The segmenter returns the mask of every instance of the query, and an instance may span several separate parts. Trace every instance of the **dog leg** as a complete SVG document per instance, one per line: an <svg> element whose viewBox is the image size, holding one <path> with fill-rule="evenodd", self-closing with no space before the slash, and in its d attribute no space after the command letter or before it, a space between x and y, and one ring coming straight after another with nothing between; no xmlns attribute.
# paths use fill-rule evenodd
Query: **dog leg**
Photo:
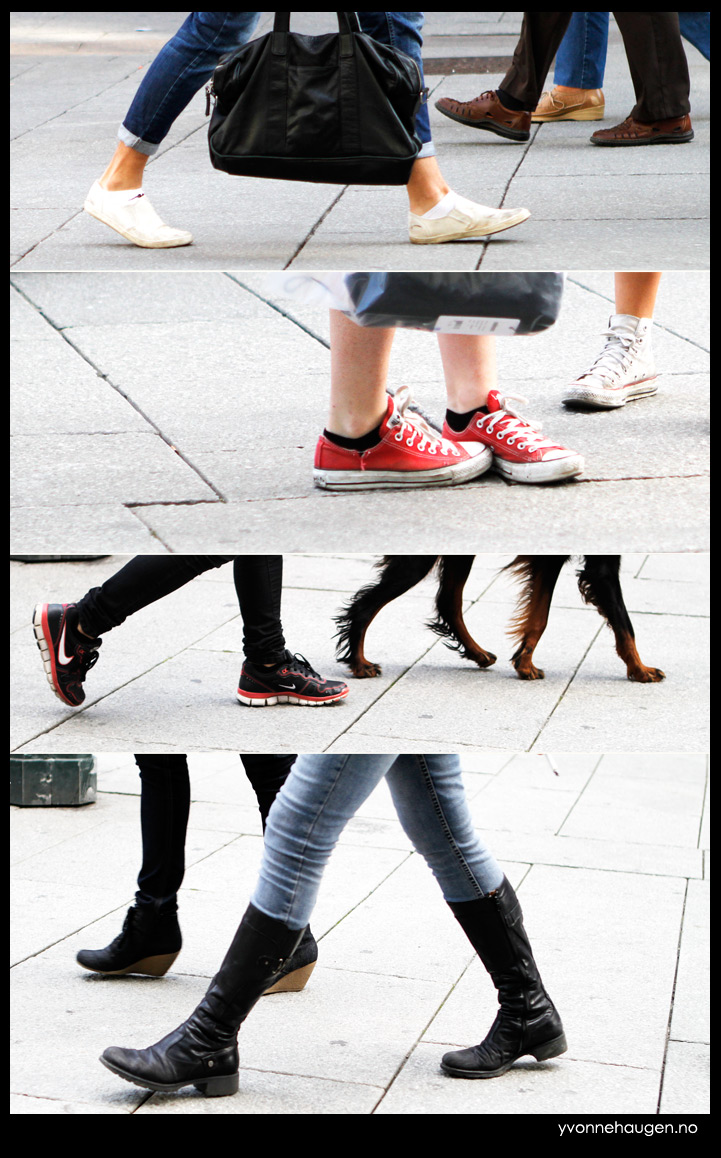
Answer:
<svg viewBox="0 0 721 1158"><path fill-rule="evenodd" d="M628 679L637 682L659 682L665 678L665 673L658 668L646 666L641 660L636 647L634 630L624 602L620 582L620 556L586 556L585 566L578 576L579 588L585 601L595 606L614 632L617 653L626 665Z"/></svg>
<svg viewBox="0 0 721 1158"><path fill-rule="evenodd" d="M470 634L465 624L463 616L463 590L474 560L475 556L442 556L440 564L440 583L436 601L437 617L427 625L435 632L445 639L449 647L459 650L462 656L474 662L481 668L486 668L496 662L496 656L480 647Z"/></svg>
<svg viewBox="0 0 721 1158"><path fill-rule="evenodd" d="M519 645L511 660L519 678L527 680L545 679L545 672L533 664L533 653L546 628L552 597L558 577L567 556L519 556L509 567L524 583L517 610L509 631L513 638L519 641Z"/></svg>
<svg viewBox="0 0 721 1158"><path fill-rule="evenodd" d="M378 581L359 590L335 620L338 627L336 653L338 660L348 664L355 678L373 678L381 674L382 670L380 665L366 659L364 649L366 633L375 616L390 602L414 586L430 572L438 556L384 556L378 565L380 576Z"/></svg>

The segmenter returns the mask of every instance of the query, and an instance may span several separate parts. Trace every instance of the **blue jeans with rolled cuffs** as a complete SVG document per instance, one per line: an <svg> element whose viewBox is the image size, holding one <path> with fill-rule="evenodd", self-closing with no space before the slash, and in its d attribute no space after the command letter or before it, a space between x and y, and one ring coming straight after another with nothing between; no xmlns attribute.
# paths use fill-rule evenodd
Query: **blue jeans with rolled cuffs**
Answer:
<svg viewBox="0 0 721 1158"><path fill-rule="evenodd" d="M191 12L177 33L163 46L147 70L117 135L124 144L146 155L153 155L177 118L193 97L209 80L220 58L247 43L256 29L261 12ZM410 55L416 62L423 78L421 54L424 13L358 12L358 18L363 32ZM416 119L416 128L422 143L420 157L434 155L427 105L424 100ZM329 21L335 19L329 12Z"/></svg>
<svg viewBox="0 0 721 1158"><path fill-rule="evenodd" d="M447 902L475 901L498 887L504 878L501 868L474 830L462 782L459 758L455 755L322 755L299 755L268 814L259 880L250 901L257 909L295 929L305 928L310 919L326 865L344 827L385 776L403 830L431 869Z"/></svg>

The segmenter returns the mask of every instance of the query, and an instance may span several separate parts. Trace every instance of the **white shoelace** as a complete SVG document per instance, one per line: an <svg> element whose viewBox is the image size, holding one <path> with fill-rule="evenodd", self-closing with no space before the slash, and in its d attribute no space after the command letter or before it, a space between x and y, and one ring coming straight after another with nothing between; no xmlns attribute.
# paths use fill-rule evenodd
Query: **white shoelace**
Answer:
<svg viewBox="0 0 721 1158"><path fill-rule="evenodd" d="M518 438L523 440L518 442L518 449L522 450L527 448L531 451L554 448L559 445L539 435L541 423L531 424L515 411L509 403L527 404L528 400L520 396L508 395L500 399L503 409L483 416L477 420L477 425L489 433L494 433L495 426L499 425L503 429L495 436L500 440L505 440L508 446L513 446Z"/></svg>
<svg viewBox="0 0 721 1158"><path fill-rule="evenodd" d="M595 377L610 384L620 379L628 368L630 362L636 352L637 339L635 334L627 335L621 334L616 330L609 329L602 334L608 339L603 349L589 369L579 376L579 380Z"/></svg>
<svg viewBox="0 0 721 1158"><path fill-rule="evenodd" d="M394 439L399 442L405 440L407 446L413 447L417 436L419 444L414 448L421 452L427 449L429 454L436 454L439 449L442 454L450 454L455 457L460 457L460 451L455 444L445 439L437 432L432 429L420 414L409 410L413 401L409 387L405 386L398 389L394 396L395 413L389 425L394 432Z"/></svg>

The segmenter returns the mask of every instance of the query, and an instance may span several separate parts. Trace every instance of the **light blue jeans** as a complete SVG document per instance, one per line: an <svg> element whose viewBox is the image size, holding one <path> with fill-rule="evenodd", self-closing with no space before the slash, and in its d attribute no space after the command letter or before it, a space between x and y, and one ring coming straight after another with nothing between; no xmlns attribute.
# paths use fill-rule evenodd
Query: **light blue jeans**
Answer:
<svg viewBox="0 0 721 1158"><path fill-rule="evenodd" d="M251 902L257 909L295 929L304 928L309 922L326 864L345 826L385 776L397 813L406 835L428 863L448 903L477 900L499 886L503 879L502 870L473 828L461 777L460 761L456 755L299 755L268 814L260 876Z"/></svg>
<svg viewBox="0 0 721 1158"><path fill-rule="evenodd" d="M147 69L117 136L124 144L146 155L153 155L177 118L197 92L208 82L220 58L247 43L256 29L261 12L191 12L177 32L163 47ZM417 63L423 78L421 54L424 13L357 12L362 31L380 42L391 45L411 56ZM427 104L424 99L416 118L416 129L423 144L418 157L434 155ZM329 12L329 31L333 26L334 18Z"/></svg>

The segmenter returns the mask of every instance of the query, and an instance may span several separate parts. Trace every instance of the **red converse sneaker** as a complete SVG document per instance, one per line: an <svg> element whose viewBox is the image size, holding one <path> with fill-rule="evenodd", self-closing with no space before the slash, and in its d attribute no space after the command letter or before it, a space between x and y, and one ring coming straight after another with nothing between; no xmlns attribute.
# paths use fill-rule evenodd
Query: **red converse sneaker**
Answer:
<svg viewBox="0 0 721 1158"><path fill-rule="evenodd" d="M314 482L319 487L336 490L385 489L454 485L479 476L489 469L493 461L492 456L472 434L470 445L462 445L463 439L454 435L453 439L432 429L422 417L408 408L412 401L408 387L401 387L394 397L389 396L386 415L380 426L380 443L362 452L342 447L321 436L315 449Z"/></svg>
<svg viewBox="0 0 721 1158"><path fill-rule="evenodd" d="M581 473L584 467L584 460L581 455L543 437L533 426L518 415L509 405L510 401L525 403L526 399L511 396L503 397L495 390L489 393L486 411L477 410L466 428L460 432L453 432L446 421L443 430L443 438L456 440L467 446L474 438L492 451L494 469L504 477L514 482L541 483L573 477Z"/></svg>

